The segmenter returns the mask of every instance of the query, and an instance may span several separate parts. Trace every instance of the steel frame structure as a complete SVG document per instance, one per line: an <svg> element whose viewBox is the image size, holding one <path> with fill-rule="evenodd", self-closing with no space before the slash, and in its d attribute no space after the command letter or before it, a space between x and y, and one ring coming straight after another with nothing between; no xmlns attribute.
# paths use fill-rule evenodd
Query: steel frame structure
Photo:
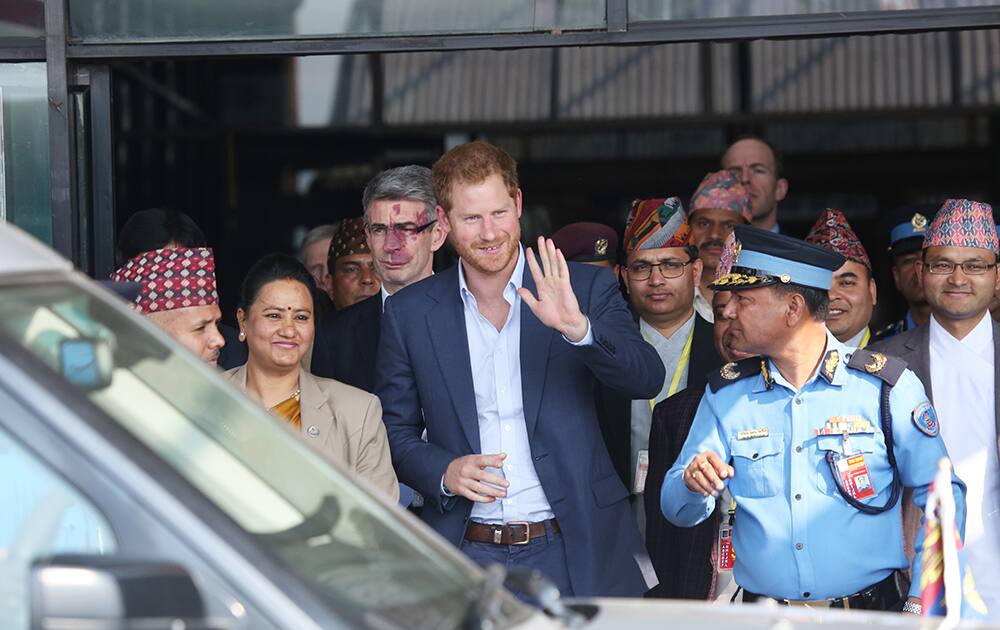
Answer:
<svg viewBox="0 0 1000 630"><path fill-rule="evenodd" d="M1000 27L1000 6L960 8L679 20L629 23L628 0L606 0L606 28L594 30L472 34L300 37L234 40L91 43L73 39L67 29L68 0L45 0L45 39L0 39L0 62L42 61L47 62L53 246L79 266L99 275L110 270L114 229L112 137L109 64L116 61L208 57L269 57L350 54L367 54L377 70L381 53L631 45L718 41L746 42L763 38L785 39L851 35L987 29ZM88 147L79 147L76 120L80 115L88 122ZM81 260L81 238L94 244L87 260ZM81 230L81 199L88 205L85 230ZM77 190L81 178L87 179L84 196ZM81 155L90 162L84 170L78 163ZM73 98L83 92L86 98ZM82 106L88 111L75 111Z"/></svg>

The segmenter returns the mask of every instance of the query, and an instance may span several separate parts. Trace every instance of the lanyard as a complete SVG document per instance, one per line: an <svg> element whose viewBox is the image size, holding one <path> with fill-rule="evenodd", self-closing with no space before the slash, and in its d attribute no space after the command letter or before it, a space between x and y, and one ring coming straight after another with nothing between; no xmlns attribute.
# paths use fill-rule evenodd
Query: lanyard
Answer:
<svg viewBox="0 0 1000 630"><path fill-rule="evenodd" d="M677 392L680 382L682 376L689 360L691 352L694 329L693 327L687 338L686 342L669 386L666 397L668 398ZM655 398L649 400L651 411L655 405Z"/></svg>
<svg viewBox="0 0 1000 630"><path fill-rule="evenodd" d="M864 349L868 345L871 336L870 329L866 327L865 332L858 346L858 349Z"/></svg>

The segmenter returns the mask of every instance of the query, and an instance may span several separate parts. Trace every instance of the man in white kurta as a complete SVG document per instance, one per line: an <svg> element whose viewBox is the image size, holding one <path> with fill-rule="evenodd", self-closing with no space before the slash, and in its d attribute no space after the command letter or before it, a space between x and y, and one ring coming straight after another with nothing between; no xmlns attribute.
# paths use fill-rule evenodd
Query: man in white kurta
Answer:
<svg viewBox="0 0 1000 630"><path fill-rule="evenodd" d="M941 422L941 434L959 476L967 485L967 516L965 538L966 554L980 593L986 601L992 616L997 617L1000 612L1000 522L1000 465L998 458L995 420L996 408L994 343L992 320L985 311L973 329L963 339L956 339L932 316L930 323L930 363L934 400Z"/></svg>

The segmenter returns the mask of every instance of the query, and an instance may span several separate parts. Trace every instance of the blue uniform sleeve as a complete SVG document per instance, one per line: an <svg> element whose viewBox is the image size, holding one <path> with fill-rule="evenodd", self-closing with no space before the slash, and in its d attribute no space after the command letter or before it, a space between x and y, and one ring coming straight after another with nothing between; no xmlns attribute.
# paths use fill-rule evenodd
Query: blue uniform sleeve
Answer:
<svg viewBox="0 0 1000 630"><path fill-rule="evenodd" d="M900 479L904 487L913 489L913 503L922 511L926 504L929 487L936 474L939 460L948 455L943 441L939 435L928 435L919 429L913 419L913 412L923 403L928 403L924 387L912 371L906 369L890 393L894 450ZM923 517L914 543L915 553L911 569L912 580L909 596L920 597L920 574L922 563L921 554L927 518ZM955 474L953 469L951 488L954 496L956 509L956 526L964 539L966 510L965 497L966 490L965 485Z"/></svg>
<svg viewBox="0 0 1000 630"><path fill-rule="evenodd" d="M683 479L684 470L697 455L705 451L712 451L719 455L722 460L728 462L730 458L728 442L723 433L713 403L717 395L708 391L702 398L686 441L676 461L667 473L662 486L660 500L661 510L665 518L676 526L691 527L701 523L713 513L716 503L715 497L702 495L688 489Z"/></svg>

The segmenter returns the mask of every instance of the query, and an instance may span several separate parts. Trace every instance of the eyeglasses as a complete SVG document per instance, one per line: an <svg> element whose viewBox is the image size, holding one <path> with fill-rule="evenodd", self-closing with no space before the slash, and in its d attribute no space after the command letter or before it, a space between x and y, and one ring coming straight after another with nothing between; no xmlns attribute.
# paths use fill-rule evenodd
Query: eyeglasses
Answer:
<svg viewBox="0 0 1000 630"><path fill-rule="evenodd" d="M630 277L636 280L641 281L649 279L654 267L658 267L660 273L663 278L670 279L680 277L683 273L685 266L692 263L693 261L682 262L674 260L669 260L654 264L642 261L639 261L625 267L626 270Z"/></svg>
<svg viewBox="0 0 1000 630"><path fill-rule="evenodd" d="M955 263L950 261L940 260L927 263L923 263L929 273L937 275L949 275L955 272L956 267L960 267L965 275L983 275L991 268L997 266L997 263L986 263L979 261L968 261L961 263Z"/></svg>
<svg viewBox="0 0 1000 630"><path fill-rule="evenodd" d="M436 223L438 219L434 219L429 222L422 225L418 225L413 223L402 223L389 226L377 223L367 224L366 228L371 236L376 239L383 239L389 232L393 232L398 236L413 236L422 233Z"/></svg>

